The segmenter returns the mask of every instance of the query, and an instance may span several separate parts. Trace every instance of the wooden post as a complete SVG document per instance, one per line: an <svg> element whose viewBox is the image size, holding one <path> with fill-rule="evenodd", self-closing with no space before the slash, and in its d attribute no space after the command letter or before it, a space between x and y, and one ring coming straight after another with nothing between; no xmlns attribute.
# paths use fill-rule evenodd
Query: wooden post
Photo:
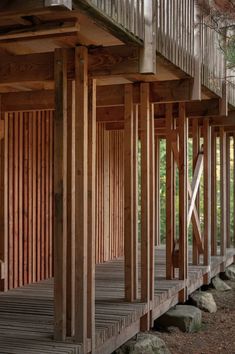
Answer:
<svg viewBox="0 0 235 354"><path fill-rule="evenodd" d="M54 134L54 218L54 275L55 319L55 340L65 340L66 334L66 266L67 244L67 52L63 49L55 49L55 111Z"/></svg>
<svg viewBox="0 0 235 354"><path fill-rule="evenodd" d="M211 253L212 257L217 255L217 178L216 171L217 149L217 145L216 141L217 139L217 135L215 129L216 128L212 128L211 139Z"/></svg>
<svg viewBox="0 0 235 354"><path fill-rule="evenodd" d="M87 269L88 223L88 55L86 47L77 47L75 50L75 114L76 118L75 123L75 216L75 275L74 279L75 283L75 340L83 345L83 350L85 354L87 351L87 279L88 273Z"/></svg>
<svg viewBox="0 0 235 354"><path fill-rule="evenodd" d="M195 170L199 152L200 150L200 136L198 120L197 118L195 119L193 119L192 129L193 141L193 173ZM196 239L195 235L195 231L193 229L193 263L194 265L198 265L199 263L199 254ZM199 192L198 190L198 195L195 202L195 205L199 213Z"/></svg>
<svg viewBox="0 0 235 354"><path fill-rule="evenodd" d="M235 188L234 186L233 193L233 216L234 220L233 229L233 247L235 247ZM233 133L233 175L234 185L235 183L235 133Z"/></svg>
<svg viewBox="0 0 235 354"><path fill-rule="evenodd" d="M88 324L87 332L88 336L91 340L91 352L95 354L95 255L96 233L96 80L91 78L89 80L88 109L88 252L88 276L87 283L88 281L87 292L87 326Z"/></svg>
<svg viewBox="0 0 235 354"><path fill-rule="evenodd" d="M156 218L155 225L156 229L155 234L155 245L157 246L161 244L160 225L160 140L159 136L155 135L155 220Z"/></svg>
<svg viewBox="0 0 235 354"><path fill-rule="evenodd" d="M188 170L187 149L188 131L186 114L185 113L185 103L179 103L179 279L186 280L188 275L188 233L187 229L188 195Z"/></svg>
<svg viewBox="0 0 235 354"><path fill-rule="evenodd" d="M154 104L152 104L150 111L150 140L149 138L150 145L149 149L150 157L150 301L154 302L155 279L155 239L156 237L155 232L156 226L155 221L156 223L155 206L155 138L154 115ZM153 326L153 319L151 318L152 324Z"/></svg>
<svg viewBox="0 0 235 354"><path fill-rule="evenodd" d="M150 172L150 153L149 149L150 127L150 115L149 92L149 83L141 83L140 89L141 91L141 109L140 113L141 129L141 301L146 302L149 307L150 293L150 226L150 178L149 180ZM141 325L141 330L148 330L150 325L149 316L149 311L147 315L142 318Z"/></svg>
<svg viewBox="0 0 235 354"><path fill-rule="evenodd" d="M202 50L202 15L201 10L197 2L198 1L194 2L194 64L194 78L192 94L192 99L195 100L200 100L201 98L201 79L202 75L201 74Z"/></svg>
<svg viewBox="0 0 235 354"><path fill-rule="evenodd" d="M203 132L204 142L203 146L204 156L204 265L210 265L211 257L211 129L209 123L209 119L204 118L203 123Z"/></svg>
<svg viewBox="0 0 235 354"><path fill-rule="evenodd" d="M230 200L231 202L230 195L231 191L230 180L230 135L228 132L226 135L226 229L227 227L226 234L226 244L227 248L230 248L231 244L230 222Z"/></svg>
<svg viewBox="0 0 235 354"><path fill-rule="evenodd" d="M171 137L173 128L174 128L173 108L172 104L166 104L166 135L167 133L166 140L166 221L167 219L166 228L166 279L174 279L174 269L173 258L175 235L174 208L175 204L174 185L174 164L175 166L172 148L172 139Z"/></svg>
<svg viewBox="0 0 235 354"><path fill-rule="evenodd" d="M67 157L67 336L74 336L74 317L75 313L74 304L74 284L73 280L74 276L74 237L73 200L73 191L72 187L73 169L73 154L74 156L72 140L73 142L73 135L75 108L75 88L74 81L68 80L68 108L67 131L68 142Z"/></svg>
<svg viewBox="0 0 235 354"><path fill-rule="evenodd" d="M220 127L220 200L221 206L220 204L221 216L221 223L220 227L221 231L220 240L220 247L221 255L224 256L226 252L226 230L227 232L226 225L226 135L224 129L224 127Z"/></svg>
<svg viewBox="0 0 235 354"><path fill-rule="evenodd" d="M136 187L134 179L134 124L133 88L131 84L125 85L125 113L124 122L125 120L124 129L124 238L125 260L125 297L127 301L132 302L136 299L137 289L135 288L136 284L135 275L137 273L135 270L137 266L136 257L136 250L137 236L134 232L135 226L134 224L136 220L134 216L135 211L134 208L134 191Z"/></svg>
<svg viewBox="0 0 235 354"><path fill-rule="evenodd" d="M134 270L134 296L136 300L138 296L138 277L139 279L138 261L139 245L138 238L139 234L138 225L138 216L139 198L138 194L139 170L139 151L138 147L139 143L139 129L138 131L139 112L138 105L135 105L134 109L133 124L133 181L134 179L133 186L133 200L134 204L133 209L134 209L133 222L134 246L133 244L134 253L133 258L134 256L134 265L135 263Z"/></svg>

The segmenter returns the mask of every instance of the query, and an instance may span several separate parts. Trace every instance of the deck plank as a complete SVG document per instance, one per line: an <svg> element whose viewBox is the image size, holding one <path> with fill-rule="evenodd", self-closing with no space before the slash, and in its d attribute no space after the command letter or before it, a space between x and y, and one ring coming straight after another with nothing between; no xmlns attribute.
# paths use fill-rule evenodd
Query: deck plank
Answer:
<svg viewBox="0 0 235 354"><path fill-rule="evenodd" d="M80 349L79 345L70 342L62 343L53 341L53 323L54 319L53 312L53 280L51 279L9 291L0 295L0 353L22 354L43 353L47 354L54 353L62 354L73 353L78 354ZM138 331L140 318L147 312L147 304L138 302L132 304L124 302L124 263L121 258L104 264L96 265L96 343L97 353L110 354L110 348L114 349L129 337L133 336ZM184 288L184 281L176 280L166 280L165 255L165 249L162 245L156 249L155 264L155 297L153 307L155 317L160 316L162 312L167 310L177 302L179 291ZM208 272L208 267L203 266L202 262L196 266L192 266L192 254L190 249L189 257L190 265L187 286L190 293L203 284L203 276ZM216 256L211 259L211 274L214 275L233 262L235 253L235 249L228 249L225 257Z"/></svg>

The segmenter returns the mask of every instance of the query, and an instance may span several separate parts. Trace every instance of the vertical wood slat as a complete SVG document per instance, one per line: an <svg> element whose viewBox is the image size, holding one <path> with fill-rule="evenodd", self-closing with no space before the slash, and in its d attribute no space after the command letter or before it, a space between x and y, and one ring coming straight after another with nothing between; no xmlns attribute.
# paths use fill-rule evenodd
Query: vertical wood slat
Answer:
<svg viewBox="0 0 235 354"><path fill-rule="evenodd" d="M57 49L55 52L55 98L56 106L54 126L54 207L54 243L55 247L54 258L54 263L55 267L54 272L54 291L55 295L54 304L55 321L54 334L56 340L65 340L66 334L66 264L67 242L67 201L66 197L67 193L67 182L66 178L67 160L67 58L66 51L62 49Z"/></svg>
<svg viewBox="0 0 235 354"><path fill-rule="evenodd" d="M4 252L5 272L4 289L6 292L9 288L9 233L9 154L8 156L9 148L9 120L6 113L4 115Z"/></svg>
<svg viewBox="0 0 235 354"><path fill-rule="evenodd" d="M45 241L49 240L49 231L51 226L52 220L47 213L52 216L52 205L45 208L40 208L41 198L42 193L41 186L41 174L42 170L41 149L41 129L37 129L39 123L40 128L42 119L45 120L44 138L46 143L47 135L50 135L50 126L53 122L54 111L44 112L39 110L34 112L13 112L5 114L5 135L8 139L4 139L5 161L5 177L7 183L5 197L5 228L6 232L5 239L8 240L5 246L5 255L8 259L7 264L7 268L13 277L12 283L5 281L4 289L7 290L14 287L18 287L41 279L41 268L46 268L46 262L49 266L49 261L52 250L52 241L45 251L45 262L43 262L41 255L41 229L44 228L45 232ZM45 169L48 173L44 173L44 184L49 186L44 190L45 198L49 200L52 189L52 177L49 176L49 171L52 167L52 161L49 161L49 152L45 143ZM44 279L52 276L52 267L51 270L44 274ZM42 226L41 222L41 214L44 213L44 222ZM47 126L47 116L50 120ZM51 136L51 144L53 144L53 140ZM10 193L8 193L8 184ZM7 182L9 180L11 184Z"/></svg>

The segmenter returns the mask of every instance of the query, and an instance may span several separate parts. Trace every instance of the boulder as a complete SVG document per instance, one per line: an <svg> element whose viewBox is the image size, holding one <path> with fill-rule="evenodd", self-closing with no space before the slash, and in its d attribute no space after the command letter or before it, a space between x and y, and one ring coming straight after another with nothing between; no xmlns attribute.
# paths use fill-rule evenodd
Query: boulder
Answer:
<svg viewBox="0 0 235 354"><path fill-rule="evenodd" d="M158 337L155 335L147 333L139 333L136 337L130 340L115 352L117 354L166 354L170 354L170 352L166 346L163 340Z"/></svg>
<svg viewBox="0 0 235 354"><path fill-rule="evenodd" d="M156 321L157 325L158 325L163 328L176 327L180 329L181 331L186 332L193 333L191 332L196 332L201 328L201 324L202 318L201 310L193 306L187 305L176 305L176 306L163 315Z"/></svg>
<svg viewBox="0 0 235 354"><path fill-rule="evenodd" d="M222 291L220 292L232 290L230 286L228 286L222 279L221 280L219 276L217 276L212 279L212 284L217 291Z"/></svg>
<svg viewBox="0 0 235 354"><path fill-rule="evenodd" d="M206 312L213 313L214 313L217 311L217 307L212 294L208 292L197 291L191 295L191 298L193 305Z"/></svg>
<svg viewBox="0 0 235 354"><path fill-rule="evenodd" d="M227 279L231 280L235 280L235 265L232 265L228 267L225 271L225 275Z"/></svg>

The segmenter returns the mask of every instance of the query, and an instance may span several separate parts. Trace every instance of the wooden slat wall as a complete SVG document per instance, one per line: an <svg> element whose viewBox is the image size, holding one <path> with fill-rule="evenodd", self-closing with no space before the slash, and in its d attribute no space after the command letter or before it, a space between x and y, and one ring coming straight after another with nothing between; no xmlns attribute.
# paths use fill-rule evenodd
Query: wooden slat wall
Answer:
<svg viewBox="0 0 235 354"><path fill-rule="evenodd" d="M111 259L114 259L123 255L124 249L123 239L124 233L124 190L123 186L124 180L124 164L123 135L123 131L109 131L105 130L105 124L101 123L98 123L97 128L97 194L96 211L97 215L96 232L96 262L101 263Z"/></svg>
<svg viewBox="0 0 235 354"><path fill-rule="evenodd" d="M7 243L5 247L5 255L7 274L4 287L7 290L54 276L53 275L53 125L54 111L35 111L33 112L10 112L5 114L5 156L7 168L5 172L5 205L7 209L5 213L5 239ZM101 263L122 256L124 251L124 165L123 131L107 131L104 124L98 122L97 127L97 191L96 214L97 218L96 229L96 263Z"/></svg>
<svg viewBox="0 0 235 354"><path fill-rule="evenodd" d="M18 287L19 286L51 277L53 269L52 264L53 241L52 240L52 216L53 210L52 197L52 182L53 160L52 152L53 117L53 111L37 111L33 112L13 112L5 114L5 121L7 121L5 132L5 158L7 161L7 173L5 173L5 204L8 208L5 212L5 239L7 243L5 247L8 274L5 280L5 290Z"/></svg>

